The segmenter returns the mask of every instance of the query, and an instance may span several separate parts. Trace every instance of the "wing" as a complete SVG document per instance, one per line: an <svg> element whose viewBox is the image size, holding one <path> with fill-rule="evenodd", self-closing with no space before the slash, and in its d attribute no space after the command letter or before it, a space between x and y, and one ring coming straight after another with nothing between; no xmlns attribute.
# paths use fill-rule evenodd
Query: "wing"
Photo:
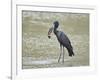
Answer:
<svg viewBox="0 0 100 80"><path fill-rule="evenodd" d="M57 31L57 35L56 35L58 39L58 40L60 43L62 45L67 48L69 55L69 56L73 56L71 55L75 56L74 55L73 48L69 39L64 33L65 32Z"/></svg>
<svg viewBox="0 0 100 80"><path fill-rule="evenodd" d="M65 34L64 32L60 31L58 31L57 34L58 41L64 46L68 46L72 44L71 43L69 39Z"/></svg>

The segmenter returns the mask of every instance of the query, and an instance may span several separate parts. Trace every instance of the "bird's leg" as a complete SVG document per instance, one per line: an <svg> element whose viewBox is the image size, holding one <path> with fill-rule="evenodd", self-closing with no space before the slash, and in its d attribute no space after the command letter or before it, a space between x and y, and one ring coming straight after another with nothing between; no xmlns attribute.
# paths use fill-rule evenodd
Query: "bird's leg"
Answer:
<svg viewBox="0 0 100 80"><path fill-rule="evenodd" d="M64 63L64 53L65 55L64 49L64 45L63 47L63 58L62 62Z"/></svg>
<svg viewBox="0 0 100 80"><path fill-rule="evenodd" d="M60 54L58 60L59 63L60 61L61 56L62 52L62 45L60 43Z"/></svg>

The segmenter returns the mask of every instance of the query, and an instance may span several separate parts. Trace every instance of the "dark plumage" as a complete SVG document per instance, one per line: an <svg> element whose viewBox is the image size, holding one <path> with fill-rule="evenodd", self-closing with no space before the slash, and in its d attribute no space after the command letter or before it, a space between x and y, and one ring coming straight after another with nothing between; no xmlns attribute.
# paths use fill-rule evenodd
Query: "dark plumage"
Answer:
<svg viewBox="0 0 100 80"><path fill-rule="evenodd" d="M64 32L60 31L57 30L58 26L59 26L59 22L57 21L56 21L53 23L54 27L50 28L48 34L49 39L50 38L50 34L52 31L52 29L57 38L60 44L61 53L60 54L58 61L59 63L61 56L62 53L63 55L63 63L64 61L64 47L68 50L69 56L74 56L73 48L69 39L65 34ZM63 54L62 51L62 46L63 48Z"/></svg>

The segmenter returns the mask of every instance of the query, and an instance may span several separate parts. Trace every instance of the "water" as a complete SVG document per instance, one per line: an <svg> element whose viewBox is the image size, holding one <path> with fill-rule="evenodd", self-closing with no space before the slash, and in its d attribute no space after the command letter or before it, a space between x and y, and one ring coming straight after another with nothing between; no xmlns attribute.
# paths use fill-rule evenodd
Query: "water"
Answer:
<svg viewBox="0 0 100 80"><path fill-rule="evenodd" d="M83 66L89 66L89 14L85 14L67 13L55 13L41 12L37 12L25 11L24 10L23 15L22 36L23 34L22 41L22 68L24 69L39 68L43 68L60 67L66 67ZM60 62L61 63L58 63L58 59L60 51L60 47L55 35L53 34L52 33L51 39L48 39L47 33L49 28L52 26L52 22L55 20L58 20L60 23L60 30L62 30L68 36L71 41L74 50L75 56L73 57L69 57L68 54L67 49L65 49L65 60L64 64Z"/></svg>

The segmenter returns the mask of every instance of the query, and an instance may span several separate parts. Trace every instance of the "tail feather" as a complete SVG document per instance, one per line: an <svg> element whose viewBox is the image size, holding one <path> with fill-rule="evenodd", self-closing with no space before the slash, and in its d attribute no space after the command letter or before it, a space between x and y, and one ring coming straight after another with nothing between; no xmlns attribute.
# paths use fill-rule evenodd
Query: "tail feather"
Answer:
<svg viewBox="0 0 100 80"><path fill-rule="evenodd" d="M69 47L70 48L67 48L69 55L70 56L72 56L70 57L74 56L73 48Z"/></svg>

